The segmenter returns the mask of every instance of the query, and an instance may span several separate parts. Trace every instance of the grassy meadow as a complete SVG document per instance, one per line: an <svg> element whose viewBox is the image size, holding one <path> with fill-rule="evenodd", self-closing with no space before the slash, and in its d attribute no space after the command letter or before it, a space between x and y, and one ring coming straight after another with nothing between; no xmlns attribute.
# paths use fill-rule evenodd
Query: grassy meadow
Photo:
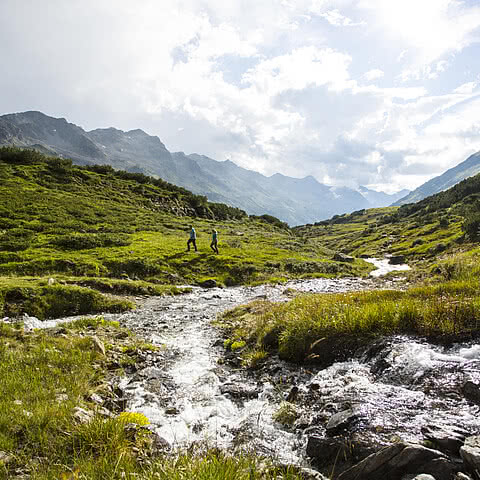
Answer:
<svg viewBox="0 0 480 480"><path fill-rule="evenodd" d="M37 152L4 147L0 152L0 314L9 315L25 312L44 318L64 313L61 307L55 304L54 294L69 291L79 306L73 313L86 313L88 303L94 312L115 311L132 307L127 301L115 299L115 295L128 295L182 293L178 285L199 284L210 278L224 286L270 282L280 282L305 276L338 276L367 274L372 267L358 258L352 264L332 260L335 250L322 247L296 235L284 224L271 216L251 217L237 208L208 202L205 197L194 195L186 190L142 174L116 171L107 166L74 166L69 160L45 157ZM186 252L189 225L195 225L199 252ZM219 230L219 255L215 255L210 248L211 230ZM101 302L98 296L85 302L87 294L85 289L95 290L110 296Z"/></svg>

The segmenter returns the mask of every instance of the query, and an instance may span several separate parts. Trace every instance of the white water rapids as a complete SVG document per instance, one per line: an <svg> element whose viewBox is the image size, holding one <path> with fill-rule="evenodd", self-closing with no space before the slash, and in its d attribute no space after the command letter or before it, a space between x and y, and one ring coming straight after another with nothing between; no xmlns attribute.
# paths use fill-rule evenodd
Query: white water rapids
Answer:
<svg viewBox="0 0 480 480"><path fill-rule="evenodd" d="M284 293L287 287L307 292L341 292L373 288L372 280L350 279L295 280L283 286L269 286L203 289L195 287L190 294L174 297L151 297L138 309L132 312L104 316L118 321L153 343L165 347L164 351L153 355L148 367L122 379L120 385L128 399L127 410L141 412L148 417L156 432L174 447L182 448L198 442L225 449L244 448L272 456L282 463L300 464L304 462L305 444L310 430L325 435L325 425L333 414L346 409L354 409L369 441L384 444L398 437L407 440L422 441L422 427L430 425L458 426L472 433L480 431L479 408L465 400L460 391L465 380L480 381L480 344L457 345L448 349L434 346L420 340L403 337L390 338L376 353L333 365L323 370L287 365L279 361L258 372L248 372L223 362L224 352L219 333L211 324L219 313L257 298L278 301L288 300ZM299 398L296 408L301 419L294 428L286 429L274 420L274 415L292 386L298 388Z"/></svg>

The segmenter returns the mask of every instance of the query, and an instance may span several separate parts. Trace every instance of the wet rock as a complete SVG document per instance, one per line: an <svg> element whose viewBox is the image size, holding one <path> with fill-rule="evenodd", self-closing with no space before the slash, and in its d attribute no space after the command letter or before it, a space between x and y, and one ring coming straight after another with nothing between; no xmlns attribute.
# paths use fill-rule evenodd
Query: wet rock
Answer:
<svg viewBox="0 0 480 480"><path fill-rule="evenodd" d="M84 409L80 407L75 407L74 410L73 416L76 421L80 423L86 423L90 422L93 418L95 414L91 411Z"/></svg>
<svg viewBox="0 0 480 480"><path fill-rule="evenodd" d="M469 436L465 441L464 445L460 449L460 454L468 470L472 472L480 471L480 436Z"/></svg>
<svg viewBox="0 0 480 480"><path fill-rule="evenodd" d="M200 287L205 288L215 288L218 286L216 281L212 279L208 279L200 283L199 284Z"/></svg>
<svg viewBox="0 0 480 480"><path fill-rule="evenodd" d="M157 453L162 453L170 450L171 446L169 442L155 432L151 432L150 440L151 442L151 448Z"/></svg>
<svg viewBox="0 0 480 480"><path fill-rule="evenodd" d="M412 444L398 443L385 448L369 456L341 474L337 480L384 480L388 478L390 480L400 480L407 474L430 474L434 476L436 480L450 480L455 471L454 465L449 462L445 455L438 451L421 446Z"/></svg>
<svg viewBox="0 0 480 480"><path fill-rule="evenodd" d="M358 414L351 409L349 409L337 413L332 416L329 420L326 426L327 433L330 435L334 435L340 432L349 428L358 418Z"/></svg>
<svg viewBox="0 0 480 480"><path fill-rule="evenodd" d="M460 448L464 443L467 432L455 426L438 426L435 425L431 426L422 427L422 432L427 440L433 443L440 451L458 456L459 454Z"/></svg>
<svg viewBox="0 0 480 480"><path fill-rule="evenodd" d="M334 254L333 259L335 261L346 262L351 263L355 261L354 257L341 253L338 252Z"/></svg>
<svg viewBox="0 0 480 480"><path fill-rule="evenodd" d="M165 414L168 415L177 415L179 412L178 408L174 407L169 407L165 409Z"/></svg>
<svg viewBox="0 0 480 480"><path fill-rule="evenodd" d="M258 398L259 392L257 389L243 385L231 383L227 383L220 386L220 391L223 395L227 394L234 398L239 399L245 399Z"/></svg>
<svg viewBox="0 0 480 480"><path fill-rule="evenodd" d="M389 258L389 263L393 265L397 265L404 264L406 260L404 255L394 255Z"/></svg>
<svg viewBox="0 0 480 480"><path fill-rule="evenodd" d="M369 338L356 335L346 334L334 334L327 337L322 338L312 343L306 357L305 362L312 364L317 365L323 368L329 367L334 363L349 360L356 355L360 348L364 348L366 344L371 341Z"/></svg>
<svg viewBox="0 0 480 480"><path fill-rule="evenodd" d="M317 435L313 435L308 438L306 449L307 456L311 458L317 466L324 466L332 464L336 458L345 458L348 454L348 449L345 438L341 437L322 437Z"/></svg>
<svg viewBox="0 0 480 480"><path fill-rule="evenodd" d="M462 392L465 398L470 401L472 402L480 405L480 385L477 384L471 381L468 381L463 384L462 388Z"/></svg>

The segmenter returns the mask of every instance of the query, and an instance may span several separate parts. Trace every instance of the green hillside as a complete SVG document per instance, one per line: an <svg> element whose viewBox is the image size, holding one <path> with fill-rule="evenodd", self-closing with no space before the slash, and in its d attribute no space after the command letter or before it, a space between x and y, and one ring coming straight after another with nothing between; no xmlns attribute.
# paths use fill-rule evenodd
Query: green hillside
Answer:
<svg viewBox="0 0 480 480"><path fill-rule="evenodd" d="M436 261L439 256L460 252L476 250L480 224L480 174L462 181L448 190L426 198L417 203L395 207L361 210L348 215L336 216L329 220L295 228L296 234L308 239L313 239L327 248L337 248L346 253L356 256L373 256L382 257L387 254L405 256L408 262L421 262L428 264Z"/></svg>
<svg viewBox="0 0 480 480"><path fill-rule="evenodd" d="M241 210L221 204L207 202L206 198L160 180L135 173L116 171L108 166L74 166L69 160L47 157L37 152L4 147L0 152L0 283L3 314L9 315L23 312L40 316L82 313L92 310L118 310L130 306L125 300L107 300L79 288L86 287L111 293L128 294L148 294L175 293L181 291L174 285L199 284L208 279L227 285L284 280L305 275L353 275L368 271L370 267L361 260L351 264L332 261L332 252L300 241L285 224L270 216L250 217ZM77 286L76 294L90 298L87 303L70 301L77 308L54 308L50 301L38 302L38 291L44 298L64 295L70 285ZM199 252L186 252L189 225L194 225L198 235ZM219 230L220 255L214 255L209 246L212 228Z"/></svg>

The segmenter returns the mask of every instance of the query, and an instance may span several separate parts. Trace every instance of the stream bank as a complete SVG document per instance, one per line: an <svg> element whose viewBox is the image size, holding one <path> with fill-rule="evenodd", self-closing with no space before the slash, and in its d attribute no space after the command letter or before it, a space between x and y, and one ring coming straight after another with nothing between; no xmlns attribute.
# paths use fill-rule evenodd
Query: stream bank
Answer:
<svg viewBox="0 0 480 480"><path fill-rule="evenodd" d="M369 279L316 279L290 282L282 286L269 286L201 289L195 287L192 292L179 297L153 297L146 299L138 310L122 314L105 315L106 319L116 320L153 344L166 347L161 352L149 354L140 368L134 368L117 384L126 399L126 410L140 412L148 417L155 432L174 450L201 444L230 451L245 450L268 456L283 464L313 465L325 474L334 476L384 447L425 443L444 451L447 444L448 457L441 453L429 459L446 474L435 476L436 480L451 479L455 471L463 469L461 462L456 465L450 456L457 457L465 438L480 433L479 407L480 401L480 346L473 342L445 347L431 345L422 339L396 336L377 341L347 361L336 363L327 368L300 367L271 358L257 371L243 370L235 358L226 359L221 334L211 323L220 312L254 300L287 301L289 289L311 292L342 292L375 288L376 282ZM280 422L282 407L291 413L292 422ZM417 449L416 455L434 455ZM404 478L392 475L383 478ZM400 455L406 448L394 454Z"/></svg>

